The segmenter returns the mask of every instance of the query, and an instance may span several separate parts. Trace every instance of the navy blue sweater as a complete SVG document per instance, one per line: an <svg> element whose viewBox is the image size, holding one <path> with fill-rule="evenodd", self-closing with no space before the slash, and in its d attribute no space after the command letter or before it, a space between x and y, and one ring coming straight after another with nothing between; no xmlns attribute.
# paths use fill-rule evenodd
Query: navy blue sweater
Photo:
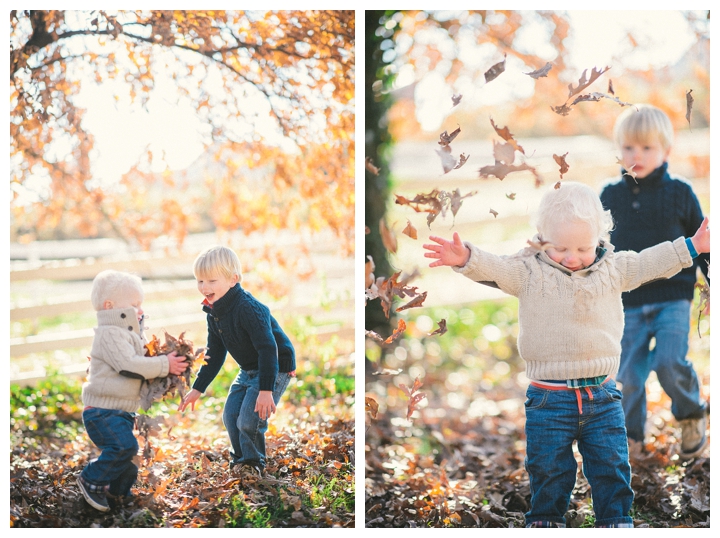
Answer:
<svg viewBox="0 0 720 538"><path fill-rule="evenodd" d="M688 238L693 236L702 222L703 216L698 200L689 183L683 179L671 176L667 171L667 161L645 178L636 180L628 175L623 175L620 179L605 186L600 196L604 208L611 211L615 226L611 233L611 242L617 250L630 250L638 252L648 247L683 236ZM706 277L708 273L709 254L703 254L696 258L692 267L686 268L672 278L654 281L622 295L624 307L633 307L667 301L685 299L692 300L697 267L701 268Z"/></svg>
<svg viewBox="0 0 720 538"><path fill-rule="evenodd" d="M237 284L222 297L214 302L212 306L205 304L202 309L207 313L208 335L206 358L206 364L201 367L192 388L204 393L223 365L228 351L243 370L259 370L259 390L273 390L277 372L290 372L295 370L295 352L292 344L266 306L261 303Z"/></svg>

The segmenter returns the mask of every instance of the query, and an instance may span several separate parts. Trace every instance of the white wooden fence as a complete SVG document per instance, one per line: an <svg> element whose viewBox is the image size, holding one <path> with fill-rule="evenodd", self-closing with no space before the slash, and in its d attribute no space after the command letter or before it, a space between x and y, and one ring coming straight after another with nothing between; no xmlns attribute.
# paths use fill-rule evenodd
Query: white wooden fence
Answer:
<svg viewBox="0 0 720 538"><path fill-rule="evenodd" d="M188 247L188 254L165 255L162 251L129 253L97 258L91 256L62 260L42 261L43 249L56 252L62 241L44 245L36 244L25 253L32 261L16 261L11 263L10 281L11 295L16 296L40 286L48 290L43 296L28 300L16 300L11 304L10 323L31 321L37 327L42 319L69 314L93 312L89 298L90 282L101 270L114 269L136 273L143 278L144 309L149 314L147 336L154 334L160 338L164 330L175 336L184 331L198 345L203 345L206 337L205 315L200 308L200 298L192 273L193 259L202 246L216 242L213 233L190 238L186 244L202 245L195 250ZM318 276L305 282L293 282L289 296L268 305L276 316L311 316L313 326L309 330L321 341L336 335L343 340L354 341L353 258L339 255L335 242L326 237L318 237L309 244L310 262L318 271ZM39 330L35 334L10 339L11 383L30 384L46 376L46 365L48 352L63 351L66 359L51 367L66 375L83 374L87 368L87 357L94 333L92 326ZM319 307L319 298L322 293L332 296L332 308L328 310ZM287 242L289 248L298 240L286 235L275 241ZM93 252L92 240L86 240L85 252ZM16 246L15 257L23 256L22 247ZM79 248L76 240L71 248ZM160 316L153 315L153 311L160 311Z"/></svg>

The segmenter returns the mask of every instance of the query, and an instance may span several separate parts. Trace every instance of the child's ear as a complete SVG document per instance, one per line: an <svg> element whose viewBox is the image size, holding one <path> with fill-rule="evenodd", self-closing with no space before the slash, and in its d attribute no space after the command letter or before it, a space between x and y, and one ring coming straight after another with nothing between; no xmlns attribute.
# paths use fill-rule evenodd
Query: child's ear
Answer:
<svg viewBox="0 0 720 538"><path fill-rule="evenodd" d="M103 304L103 309L107 310L112 309L113 309L114 304L113 301L110 300L106 300Z"/></svg>
<svg viewBox="0 0 720 538"><path fill-rule="evenodd" d="M664 161L667 161L669 155L671 151L672 147L671 146L667 148L664 153Z"/></svg>

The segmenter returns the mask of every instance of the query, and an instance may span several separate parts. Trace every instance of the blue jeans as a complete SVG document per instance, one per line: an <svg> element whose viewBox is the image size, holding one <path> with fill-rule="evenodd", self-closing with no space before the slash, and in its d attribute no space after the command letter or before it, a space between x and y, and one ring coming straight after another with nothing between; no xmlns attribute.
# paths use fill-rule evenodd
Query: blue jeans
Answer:
<svg viewBox="0 0 720 538"><path fill-rule="evenodd" d="M265 466L265 436L268 426L267 420L261 420L258 414L254 409L259 392L259 379L258 370L241 371L231 386L226 400L223 415L223 422L228 432L232 447L233 464L244 463ZM278 373L275 382L272 395L276 406L285 391L291 379L290 373Z"/></svg>
<svg viewBox="0 0 720 538"><path fill-rule="evenodd" d="M643 442L646 419L646 396L645 385L651 370L655 370L661 386L671 399L671 410L676 419L701 418L705 411L705 405L700 398L699 381L692 364L686 359L690 326L690 303L687 299L646 305L625 310L625 324L620 365L617 379L622 383L623 405L629 438ZM654 349L650 352L649 345L653 336L656 342Z"/></svg>
<svg viewBox="0 0 720 538"><path fill-rule="evenodd" d="M527 444L525 466L530 478L531 508L526 517L527 526L536 521L566 523L564 518L576 480L577 464L572 447L575 439L583 461L583 472L591 487L596 526L606 526L633 523L629 513L634 496L631 487L631 473L623 411L621 405L622 395L611 378L602 385L588 387L593 396L591 400L584 388L579 389L582 400L582 415L580 413L576 390L552 390L529 386L526 395L526 432Z"/></svg>
<svg viewBox="0 0 720 538"><path fill-rule="evenodd" d="M98 408L90 408L83 411L83 422L88 435L94 444L102 451L99 457L91 461L81 473L81 477L87 482L96 486L109 486L109 492L114 495L129 495L131 487L136 481L138 469L131 459L138 453L138 443L133 433L135 414L117 410Z"/></svg>

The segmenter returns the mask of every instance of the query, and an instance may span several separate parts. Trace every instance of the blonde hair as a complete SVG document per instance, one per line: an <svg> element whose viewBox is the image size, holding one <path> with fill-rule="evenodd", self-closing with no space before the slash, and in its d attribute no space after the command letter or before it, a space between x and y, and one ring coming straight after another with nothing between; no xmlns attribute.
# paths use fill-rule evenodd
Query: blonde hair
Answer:
<svg viewBox="0 0 720 538"><path fill-rule="evenodd" d="M569 225L576 221L582 221L588 224L598 239L609 240L609 232L614 227L610 211L604 210L598 194L589 186L575 182L562 182L559 188L552 188L543 195L537 212L536 225L541 238L545 239L555 225Z"/></svg>
<svg viewBox="0 0 720 538"><path fill-rule="evenodd" d="M143 297L142 281L140 277L130 273L111 270L106 270L99 273L93 280L91 292L91 301L93 306L96 311L102 310L105 302L109 300L116 301L124 294L135 292L139 293L140 297Z"/></svg>
<svg viewBox="0 0 720 538"><path fill-rule="evenodd" d="M219 273L229 279L235 274L238 278L238 282L242 282L242 273L240 261L236 254L232 249L222 246L214 246L205 250L195 259L193 269L194 276L197 278L210 276Z"/></svg>
<svg viewBox="0 0 720 538"><path fill-rule="evenodd" d="M627 143L647 144L657 138L665 151L669 150L673 144L674 132L670 119L665 112L654 106L647 104L638 104L625 110L617 119L614 128L614 139L617 145L621 146Z"/></svg>

